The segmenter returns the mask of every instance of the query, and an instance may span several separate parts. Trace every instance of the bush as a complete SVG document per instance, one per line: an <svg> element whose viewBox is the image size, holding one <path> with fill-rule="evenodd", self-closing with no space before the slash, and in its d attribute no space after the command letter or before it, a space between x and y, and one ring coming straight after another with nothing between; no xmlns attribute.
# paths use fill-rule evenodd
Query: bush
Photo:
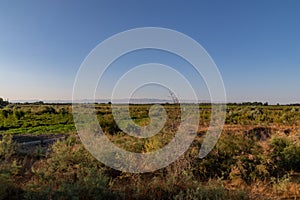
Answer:
<svg viewBox="0 0 300 200"><path fill-rule="evenodd" d="M38 111L37 114L41 115L42 114L57 114L57 111L51 106L47 106L43 108Z"/></svg>
<svg viewBox="0 0 300 200"><path fill-rule="evenodd" d="M113 135L121 131L121 130L116 122L113 117L114 116L110 114L110 115L105 116L99 120L99 123L101 127L103 132L105 133L109 133L109 134Z"/></svg>
<svg viewBox="0 0 300 200"><path fill-rule="evenodd" d="M29 182L25 196L28 199L114 199L118 196L109 189L109 178L104 174L104 170L100 163L91 156L79 142L76 138L71 137L66 140L68 141L56 142L53 146L53 151L48 159L40 162L37 167L33 167L34 178Z"/></svg>
<svg viewBox="0 0 300 200"><path fill-rule="evenodd" d="M209 155L203 159L199 161L198 165L199 169L198 175L203 179L208 180L206 179L222 177L226 179L235 177L236 178L240 178L247 183L251 183L257 179L264 179L268 174L267 170L263 170L267 168L265 159L262 155L262 150L260 145L253 139L246 136L242 134L237 133L237 134L224 133L220 138L215 147Z"/></svg>
<svg viewBox="0 0 300 200"><path fill-rule="evenodd" d="M16 110L14 111L14 115L18 121L19 120L25 115L25 112L21 110Z"/></svg>
<svg viewBox="0 0 300 200"><path fill-rule="evenodd" d="M17 144L12 141L12 136L8 135L3 135L3 137L0 142L0 195L0 199L18 199L22 192L20 188L14 181L14 176L19 175L20 166L18 164L16 160L12 157L16 152L16 145Z"/></svg>
<svg viewBox="0 0 300 200"><path fill-rule="evenodd" d="M1 172L1 169L0 171L0 198L1 200L8 199L19 199L21 195L21 190L17 188L17 187L14 182L10 174L9 173Z"/></svg>
<svg viewBox="0 0 300 200"><path fill-rule="evenodd" d="M17 145L14 141L13 143L12 136L10 135L3 135L1 140L0 141L0 159L3 160L8 160L12 155L16 153Z"/></svg>
<svg viewBox="0 0 300 200"><path fill-rule="evenodd" d="M273 162L275 166L274 171L275 169L274 173L278 174L279 173L281 174L292 170L298 172L300 172L300 145L291 139L287 137L282 137L276 136L271 139L270 143L271 151L270 155Z"/></svg>
<svg viewBox="0 0 300 200"><path fill-rule="evenodd" d="M4 107L10 103L8 101L4 101L3 98L0 98L0 108Z"/></svg>
<svg viewBox="0 0 300 200"><path fill-rule="evenodd" d="M8 118L9 114L11 114L11 112L12 111L3 109L1 112L1 113L4 118Z"/></svg>

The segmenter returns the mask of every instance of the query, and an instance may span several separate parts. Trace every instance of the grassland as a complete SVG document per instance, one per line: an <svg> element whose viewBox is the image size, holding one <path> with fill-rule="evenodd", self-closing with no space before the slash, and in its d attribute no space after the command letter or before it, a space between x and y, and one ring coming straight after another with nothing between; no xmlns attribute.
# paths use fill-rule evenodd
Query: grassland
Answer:
<svg viewBox="0 0 300 200"><path fill-rule="evenodd" d="M85 149L76 135L72 114L71 105L65 104L44 104L40 105L28 104L10 104L0 109L0 132L2 136L0 143L0 199L285 199L296 199L300 197L300 106L296 105L284 106L271 106L260 104L228 105L225 125L221 136L217 144L210 154L202 160L198 158L199 150L210 122L211 112L211 105L199 105L200 113L199 128L195 139L188 151L173 163L165 168L150 173L132 174L115 170L107 167L95 160ZM158 149L170 142L176 132L179 109L176 105L169 104L163 105L168 115L167 122L159 134L153 137L145 139L138 139L123 133L116 124L109 104L96 104L95 107L99 122L103 130L112 142L124 149L135 152L147 153ZM12 141L12 136L21 135L40 135L43 134L65 134L68 138L63 141L58 141L51 146L46 148L39 146L29 153L20 152L17 144ZM144 126L150 123L148 112L152 105L130 105L131 118L138 124Z"/></svg>

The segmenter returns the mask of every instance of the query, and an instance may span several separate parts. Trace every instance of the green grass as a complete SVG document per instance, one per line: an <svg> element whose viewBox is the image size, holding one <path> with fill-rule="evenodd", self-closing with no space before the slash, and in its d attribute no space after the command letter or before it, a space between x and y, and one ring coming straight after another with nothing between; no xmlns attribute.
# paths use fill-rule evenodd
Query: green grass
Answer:
<svg viewBox="0 0 300 200"><path fill-rule="evenodd" d="M63 133L74 132L75 128L72 115L71 105L46 105L10 104L0 110L0 133L11 134L20 134L33 133L37 134L58 133ZM296 126L300 125L300 106L269 106L233 105L229 105L227 108L226 124L231 125L255 125L266 126L277 125ZM115 134L120 132L114 121L110 105L104 104L96 104L95 108L98 116L99 122L104 131L110 134ZM130 115L134 123L141 126L145 126L149 125L150 121L148 114L151 105L147 104L148 105L130 105ZM200 117L199 125L206 126L209 124L211 115L211 105L199 105ZM167 124L174 121L177 108L171 104L166 104L164 107L169 118ZM125 105L119 105L120 108ZM126 124L128 122L121 122Z"/></svg>

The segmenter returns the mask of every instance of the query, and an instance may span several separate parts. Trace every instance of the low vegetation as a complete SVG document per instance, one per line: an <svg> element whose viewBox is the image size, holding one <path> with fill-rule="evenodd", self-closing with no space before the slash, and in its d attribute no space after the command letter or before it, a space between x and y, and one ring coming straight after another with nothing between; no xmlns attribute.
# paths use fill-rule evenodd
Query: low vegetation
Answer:
<svg viewBox="0 0 300 200"><path fill-rule="evenodd" d="M197 136L188 151L173 163L162 169L150 173L134 174L118 171L105 166L92 157L81 143L75 132L70 105L26 105L8 104L1 109L0 126L2 134L0 142L0 199L284 199L300 199L300 107L296 105L290 106L272 106L264 104L252 105L228 105L226 123L218 142L212 151L203 159L197 158L210 118L210 105L200 105L201 117ZM172 138L176 129L177 111L173 104L164 105L169 117L162 131L156 136L145 139L137 139L122 132L113 119L110 104L97 104L96 109L100 125L110 140L120 147L131 151L145 153L159 149L169 142ZM49 147L40 146L27 153L21 152L18 145L13 141L13 136L20 134L40 134L44 133L65 133L67 137L63 140L59 140ZM138 124L143 126L149 124L148 112L151 105L131 105L130 110L132 119Z"/></svg>

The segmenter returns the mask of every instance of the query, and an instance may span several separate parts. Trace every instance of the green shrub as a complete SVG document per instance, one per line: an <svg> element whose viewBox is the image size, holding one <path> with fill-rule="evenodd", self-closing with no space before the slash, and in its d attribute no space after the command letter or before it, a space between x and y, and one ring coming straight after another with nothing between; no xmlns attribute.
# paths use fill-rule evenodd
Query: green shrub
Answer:
<svg viewBox="0 0 300 200"><path fill-rule="evenodd" d="M11 114L11 111L9 110L4 109L0 111L2 112L1 113L4 118L8 118L9 114Z"/></svg>
<svg viewBox="0 0 300 200"><path fill-rule="evenodd" d="M34 177L27 186L25 197L28 199L115 199L118 195L109 189L109 179L105 174L102 165L89 154L79 142L77 138L71 137L62 142L57 142L53 145L52 152L49 158L39 163L38 167L33 168Z"/></svg>
<svg viewBox="0 0 300 200"><path fill-rule="evenodd" d="M15 110L14 112L14 116L15 116L17 120L20 120L23 116L24 118L25 112L24 111L20 110Z"/></svg>
<svg viewBox="0 0 300 200"><path fill-rule="evenodd" d="M119 127L115 121L112 114L99 118L99 123L103 132L105 133L109 133L109 134L113 135L121 131Z"/></svg>
<svg viewBox="0 0 300 200"><path fill-rule="evenodd" d="M0 159L3 160L3 159L8 160L12 155L16 153L17 145L14 141L13 143L12 136L10 135L3 135L1 140L0 141Z"/></svg>
<svg viewBox="0 0 300 200"><path fill-rule="evenodd" d="M19 199L22 192L20 188L15 182L14 177L20 175L20 169L21 167L13 156L16 152L17 147L16 143L12 141L12 136L8 135L3 135L2 139L0 141L0 200L5 199Z"/></svg>
<svg viewBox="0 0 300 200"><path fill-rule="evenodd" d="M300 172L300 147L299 143L294 142L293 140L287 137L277 136L276 136L271 139L270 143L271 151L270 155L273 162L275 166L274 171L275 169L274 174L281 174L292 170L298 172Z"/></svg>
<svg viewBox="0 0 300 200"><path fill-rule="evenodd" d="M258 142L255 142L255 140L239 133L235 134L225 133L221 135L221 136L215 147L209 155L203 159L199 161L198 168L199 166L199 170L197 173L201 179L205 179L222 177L226 179L238 176L244 180L245 182L250 183L258 179L265 179L268 175L268 171L263 169L267 167L266 165L265 167L266 161L262 154L263 153L261 147Z"/></svg>
<svg viewBox="0 0 300 200"><path fill-rule="evenodd" d="M50 106L46 106L41 108L40 107L39 111L38 111L35 113L39 115L44 114L57 114L57 112L54 107Z"/></svg>

